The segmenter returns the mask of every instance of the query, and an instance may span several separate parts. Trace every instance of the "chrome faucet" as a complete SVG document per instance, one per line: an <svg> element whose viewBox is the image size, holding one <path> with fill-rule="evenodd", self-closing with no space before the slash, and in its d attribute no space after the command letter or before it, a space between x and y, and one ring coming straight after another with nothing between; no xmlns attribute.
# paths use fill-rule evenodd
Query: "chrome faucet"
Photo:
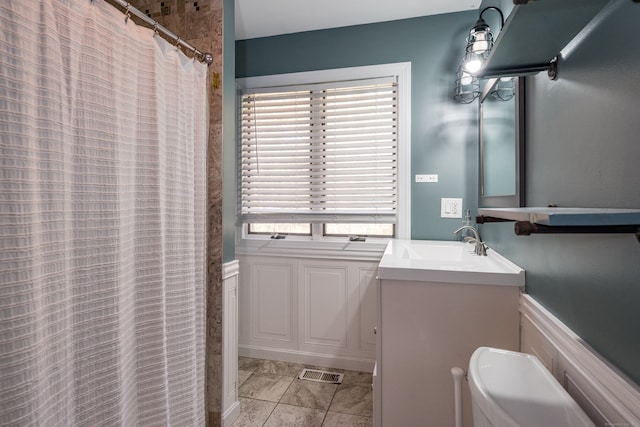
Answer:
<svg viewBox="0 0 640 427"><path fill-rule="evenodd" d="M486 252L487 248L485 244L481 240L478 230L474 227L470 225L465 225L455 230L453 234L455 235L459 233L464 230L471 230L474 235L474 237L465 236L463 241L473 243L475 244L474 253L480 256L487 256Z"/></svg>

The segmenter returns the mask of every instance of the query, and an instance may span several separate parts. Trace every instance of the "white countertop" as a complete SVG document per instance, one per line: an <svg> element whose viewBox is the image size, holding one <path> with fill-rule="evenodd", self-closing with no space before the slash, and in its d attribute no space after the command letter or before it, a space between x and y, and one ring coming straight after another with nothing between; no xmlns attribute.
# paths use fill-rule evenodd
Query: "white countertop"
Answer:
<svg viewBox="0 0 640 427"><path fill-rule="evenodd" d="M474 254L474 244L450 241L410 240L392 239L387 246L378 267L378 278L381 279L470 284L511 286L525 286L525 271L490 248L487 251L487 256L481 256Z"/></svg>

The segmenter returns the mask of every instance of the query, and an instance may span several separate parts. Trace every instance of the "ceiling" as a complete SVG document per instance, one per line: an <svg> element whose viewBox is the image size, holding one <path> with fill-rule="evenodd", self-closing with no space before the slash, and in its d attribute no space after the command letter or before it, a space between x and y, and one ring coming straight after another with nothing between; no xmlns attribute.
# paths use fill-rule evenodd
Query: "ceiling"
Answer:
<svg viewBox="0 0 640 427"><path fill-rule="evenodd" d="M235 0L235 35L238 40L315 30L386 21L476 9L480 6L481 0Z"/></svg>

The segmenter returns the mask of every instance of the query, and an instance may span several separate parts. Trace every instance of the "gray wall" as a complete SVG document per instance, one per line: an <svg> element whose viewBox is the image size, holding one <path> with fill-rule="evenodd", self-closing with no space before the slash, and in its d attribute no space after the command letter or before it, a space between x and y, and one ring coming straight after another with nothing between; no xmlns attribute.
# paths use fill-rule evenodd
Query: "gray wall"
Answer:
<svg viewBox="0 0 640 427"><path fill-rule="evenodd" d="M451 239L453 230L461 224L461 219L440 219L440 197L460 197L464 199L464 207L475 211L477 204L476 178L477 172L477 133L476 126L477 104L461 105L453 101L455 73L463 54L466 34L477 18L477 12L464 12L413 19L241 41L236 42L236 77L242 77L408 61L412 61L412 176L417 173L439 174L439 184L412 184L412 238L417 239Z"/></svg>
<svg viewBox="0 0 640 427"><path fill-rule="evenodd" d="M223 73L222 77L223 91L223 110L222 114L223 120L223 144L222 151L223 157L222 166L223 204L222 208L223 212L222 230L223 236L223 262L229 262L235 259L235 234L236 200L236 150L235 146L236 136L236 119L235 102L236 98L235 85L235 36L234 19L235 15L234 0L224 0L223 49Z"/></svg>
<svg viewBox="0 0 640 427"><path fill-rule="evenodd" d="M559 80L551 82L544 73L527 79L527 186L526 196L528 206L544 206L553 203L559 206L640 208L640 39L633 37L640 19L640 5L627 0L614 2L609 16L559 63ZM481 229L484 238L492 246L526 269L527 292L553 312L589 344L640 384L640 245L633 235L536 235L529 237L515 237L510 224L484 224Z"/></svg>
<svg viewBox="0 0 640 427"><path fill-rule="evenodd" d="M527 78L527 199L530 206L554 203L562 206L619 207L640 207L640 140L640 118L637 113L640 94L640 40L634 36L640 17L640 5L619 0L609 18L561 62L559 80L550 82L544 74ZM459 220L439 219L440 197L464 197L465 206L475 211L477 204L477 102L467 106L452 102L455 71L463 51L465 34L477 18L477 12L464 12L392 22L236 42L236 76L241 77L402 61L412 61L412 173L437 173L441 177L438 184L412 184L412 239L451 239L451 231L460 224ZM640 247L633 235L543 235L515 237L512 224L485 224L480 231L489 244L527 270L527 291L554 313L588 343L636 382L640 383Z"/></svg>

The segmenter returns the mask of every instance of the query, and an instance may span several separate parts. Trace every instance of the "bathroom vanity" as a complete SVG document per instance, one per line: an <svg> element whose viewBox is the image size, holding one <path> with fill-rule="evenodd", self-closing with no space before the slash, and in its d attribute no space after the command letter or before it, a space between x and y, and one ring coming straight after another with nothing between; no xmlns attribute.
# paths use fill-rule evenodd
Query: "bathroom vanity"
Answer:
<svg viewBox="0 0 640 427"><path fill-rule="evenodd" d="M378 427L413 426L454 426L454 389L451 368L457 366L466 371L472 352L482 345L514 350L518 350L519 330L518 298L524 283L524 271L489 248L486 256L474 255L473 245L459 242L392 240L387 247L378 268L378 290L377 363L374 378L374 425ZM469 389L465 382L463 386L463 426L468 427L472 425Z"/></svg>

